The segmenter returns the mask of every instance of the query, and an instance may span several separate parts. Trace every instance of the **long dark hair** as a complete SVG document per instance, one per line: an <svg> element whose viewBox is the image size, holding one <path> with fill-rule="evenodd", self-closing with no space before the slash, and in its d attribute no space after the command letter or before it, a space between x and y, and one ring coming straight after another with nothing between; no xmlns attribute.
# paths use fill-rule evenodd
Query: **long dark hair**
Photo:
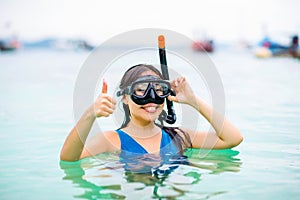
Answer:
<svg viewBox="0 0 300 200"><path fill-rule="evenodd" d="M157 120L159 122L155 122L155 124L161 128L166 131L167 134L171 137L179 152L179 153L183 154L186 149L191 147L191 141L189 135L188 135L181 129L177 127L168 127L164 126L164 120L166 116L167 115L165 110L163 110L161 114L159 116ZM131 85L131 83L135 81L140 77L142 73L147 71L151 71L158 75L162 80L164 78L163 77L161 73L158 69L151 65L143 64L140 64L133 66L127 70L121 80L121 82L118 89L122 90ZM119 129L125 128L128 124L130 121L130 116L131 116L130 112L129 107L127 104L123 103L123 107L125 115L124 120L120 128Z"/></svg>

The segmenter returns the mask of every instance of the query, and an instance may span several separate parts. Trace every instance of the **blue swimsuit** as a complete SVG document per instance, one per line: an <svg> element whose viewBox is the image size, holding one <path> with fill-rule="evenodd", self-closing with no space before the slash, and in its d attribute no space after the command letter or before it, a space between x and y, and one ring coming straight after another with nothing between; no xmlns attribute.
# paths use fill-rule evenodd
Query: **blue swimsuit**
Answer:
<svg viewBox="0 0 300 200"><path fill-rule="evenodd" d="M153 154L149 154L145 148L144 148L125 132L119 129L120 130L116 130L119 136L121 143L121 148L120 161L124 164L124 168L127 172L142 173L150 173L153 175L164 176L171 173L174 169L178 168L179 164L183 164L187 163L186 157L178 154L178 150L172 140L168 133L162 130L162 135L160 147L160 155Z"/></svg>
<svg viewBox="0 0 300 200"><path fill-rule="evenodd" d="M121 143L121 151L124 152L129 152L135 154L148 154L148 152L138 143L130 136L122 130L118 129L119 130L116 130L119 136ZM162 135L160 147L160 154L166 155L167 154L176 154L178 150L173 142L171 137L163 130L162 131Z"/></svg>

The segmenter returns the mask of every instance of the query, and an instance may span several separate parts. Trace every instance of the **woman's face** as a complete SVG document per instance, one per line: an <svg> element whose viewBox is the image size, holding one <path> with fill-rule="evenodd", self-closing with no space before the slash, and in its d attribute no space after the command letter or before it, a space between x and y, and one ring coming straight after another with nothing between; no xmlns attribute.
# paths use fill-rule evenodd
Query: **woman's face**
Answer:
<svg viewBox="0 0 300 200"><path fill-rule="evenodd" d="M150 103L143 105L139 105L133 102L130 96L131 95L125 95L125 98L123 99L124 103L128 104L131 115L131 120L133 120L142 124L143 125L145 125L154 122L158 117L161 113L163 109L164 105L165 104L160 104ZM152 71L146 71L142 73L141 76L151 75L159 77L157 74Z"/></svg>

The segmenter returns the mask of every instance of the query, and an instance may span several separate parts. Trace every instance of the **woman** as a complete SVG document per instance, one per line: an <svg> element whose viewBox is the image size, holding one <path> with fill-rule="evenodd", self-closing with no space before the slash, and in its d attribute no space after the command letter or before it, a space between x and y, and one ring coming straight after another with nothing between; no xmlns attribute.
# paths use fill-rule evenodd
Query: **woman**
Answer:
<svg viewBox="0 0 300 200"><path fill-rule="evenodd" d="M107 131L102 134L96 135L90 142L86 143L86 139L96 118L110 116L115 110L116 101L109 95L103 91L96 100L86 111L76 125L69 134L62 148L60 158L65 161L75 161L90 156L105 152L114 151L118 150L141 154L176 153L183 153L186 148L201 148L218 149L231 148L238 145L243 139L238 129L220 114L216 114L212 107L208 105L199 97L194 94L192 89L185 78L181 77L174 80L169 83L163 80L160 72L154 66L141 64L132 67L126 71L121 81L118 95L122 97L123 106L125 113L125 119L121 127L115 131ZM189 105L196 109L199 113L205 117L215 130L214 133L188 129L183 127L177 128L164 127L162 122L164 117L163 107L165 98L175 102ZM172 89L176 95L172 95ZM214 120L212 120L214 114Z"/></svg>

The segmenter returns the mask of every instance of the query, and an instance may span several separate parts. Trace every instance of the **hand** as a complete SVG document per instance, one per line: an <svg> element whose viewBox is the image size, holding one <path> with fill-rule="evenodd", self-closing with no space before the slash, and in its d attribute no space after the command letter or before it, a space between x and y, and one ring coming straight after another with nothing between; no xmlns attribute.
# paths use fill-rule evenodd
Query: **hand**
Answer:
<svg viewBox="0 0 300 200"><path fill-rule="evenodd" d="M104 79L103 81L102 92L98 97L95 102L93 106L94 113L95 117L103 117L101 116L107 117L113 113L115 109L116 102L111 96L107 94L107 83Z"/></svg>
<svg viewBox="0 0 300 200"><path fill-rule="evenodd" d="M168 96L168 99L171 101L192 105L196 104L196 98L194 93L192 89L187 81L185 77L181 77L175 79L170 82L172 88L176 94L176 96Z"/></svg>

